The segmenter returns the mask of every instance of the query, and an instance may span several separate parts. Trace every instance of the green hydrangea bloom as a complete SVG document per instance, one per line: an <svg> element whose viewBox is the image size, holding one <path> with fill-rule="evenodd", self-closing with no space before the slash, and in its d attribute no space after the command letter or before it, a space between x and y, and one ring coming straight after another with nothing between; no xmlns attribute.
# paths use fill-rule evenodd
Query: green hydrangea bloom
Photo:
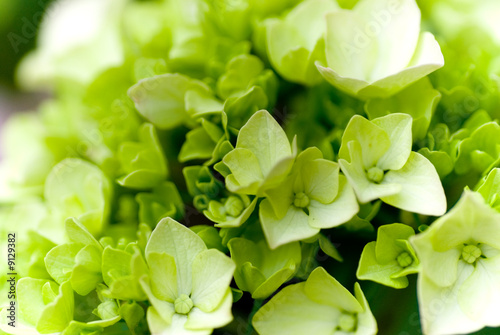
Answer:
<svg viewBox="0 0 500 335"><path fill-rule="evenodd" d="M140 282L143 289L146 293L151 304L147 312L147 319L151 332L155 334L210 334L214 328L222 327L232 320L231 308L232 302L232 295L229 286L232 279L235 266L232 260L216 249L208 249L200 237L186 227L169 218L160 221L150 237L145 252L147 262L150 270L149 274L141 277Z"/></svg>
<svg viewBox="0 0 500 335"><path fill-rule="evenodd" d="M499 273L500 249L500 214L487 205L480 194L466 190L456 205L445 215L434 222L427 230L410 239L421 263L421 268L418 279L418 298L423 329L424 333L432 335L447 334L463 334L476 331L486 326L499 327L500 319L497 312L500 299Z"/></svg>
<svg viewBox="0 0 500 335"><path fill-rule="evenodd" d="M322 335L339 334L375 335L377 331L377 325L358 283L355 284L355 297L321 267L317 267L310 275L306 282L287 286L276 295L254 315L252 323L254 327L260 335L297 335L311 333Z"/></svg>
<svg viewBox="0 0 500 335"><path fill-rule="evenodd" d="M360 116L353 116L343 134L341 147L339 153L339 161L340 167L354 189L360 202L365 203L379 198L390 205L409 211L427 215L442 215L446 210L446 198L438 175L433 165L423 155L411 151L412 145L412 117L406 114L395 113L369 121Z"/></svg>

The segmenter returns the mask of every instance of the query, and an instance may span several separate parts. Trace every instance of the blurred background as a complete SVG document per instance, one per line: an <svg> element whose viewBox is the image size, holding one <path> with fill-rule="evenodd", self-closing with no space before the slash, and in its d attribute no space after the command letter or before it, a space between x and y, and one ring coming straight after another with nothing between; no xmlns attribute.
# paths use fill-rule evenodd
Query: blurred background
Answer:
<svg viewBox="0 0 500 335"><path fill-rule="evenodd" d="M30 50L35 47L38 27L48 5L52 0L0 0L0 134L3 125L8 115L15 112L33 109L43 97L41 95L30 93L20 91L16 85L15 78L15 70L20 59Z"/></svg>

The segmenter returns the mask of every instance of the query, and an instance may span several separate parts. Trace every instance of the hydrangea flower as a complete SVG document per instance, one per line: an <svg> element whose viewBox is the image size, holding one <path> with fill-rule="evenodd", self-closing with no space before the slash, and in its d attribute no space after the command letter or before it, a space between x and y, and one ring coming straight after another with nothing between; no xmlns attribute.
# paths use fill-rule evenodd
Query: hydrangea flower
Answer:
<svg viewBox="0 0 500 335"><path fill-rule="evenodd" d="M170 218L166 218L160 221L152 233L145 250L146 258L151 273L142 277L140 282L151 304L147 312L148 324L152 333L159 335L170 335L191 334L196 335L211 334L213 329L224 326L232 320L231 308L232 304L232 294L229 285L232 279L235 268L234 262L228 257L216 249L208 249L202 239L194 232Z"/></svg>
<svg viewBox="0 0 500 335"><path fill-rule="evenodd" d="M412 117L406 114L395 113L369 121L358 115L354 116L350 121L345 130L342 139L342 143L339 153L339 161L340 167L354 189L360 202L365 203L379 198L383 201L395 207L409 211L427 215L442 215L446 210L446 198L438 175L435 168L429 160L420 154L412 151Z"/></svg>
<svg viewBox="0 0 500 335"><path fill-rule="evenodd" d="M377 325L362 291L358 283L355 284L355 297L322 268L318 267L310 275L306 282L291 285L286 287L277 294L255 314L252 323L254 327L260 335L300 335L312 333L318 335L375 335L377 331Z"/></svg>
<svg viewBox="0 0 500 335"><path fill-rule="evenodd" d="M311 237L319 233L320 229L332 228L348 221L358 212L359 208L354 192L344 176L339 175L339 168L337 163L323 159L323 155L319 149L312 147L299 154L290 174L278 187L271 189L265 193L267 197L260 203L259 215L264 233L271 249L292 241L297 241Z"/></svg>
<svg viewBox="0 0 500 335"><path fill-rule="evenodd" d="M411 239L421 264L421 269L418 279L418 297L423 328L424 333L429 335L462 334L473 332L487 326L500 327L500 316L498 312L500 306L500 213L488 206L480 194L466 190L459 201L449 213L435 221L427 230Z"/></svg>
<svg viewBox="0 0 500 335"><path fill-rule="evenodd" d="M411 227L403 224L396 223L381 226L378 230L377 237L377 241L370 242L364 248L359 263L356 276L359 279L371 280L389 286L396 288L406 288L409 283L407 277L408 274L417 273L419 262L412 247L407 239L416 234Z"/></svg>
<svg viewBox="0 0 500 335"><path fill-rule="evenodd" d="M360 0L352 10L340 10L329 13L326 17L327 22L326 37L326 66L316 63L318 70L328 82L340 90L360 98L387 97L393 95L405 87L443 66L444 61L439 45L432 34L427 32L420 34L420 11L415 0Z"/></svg>

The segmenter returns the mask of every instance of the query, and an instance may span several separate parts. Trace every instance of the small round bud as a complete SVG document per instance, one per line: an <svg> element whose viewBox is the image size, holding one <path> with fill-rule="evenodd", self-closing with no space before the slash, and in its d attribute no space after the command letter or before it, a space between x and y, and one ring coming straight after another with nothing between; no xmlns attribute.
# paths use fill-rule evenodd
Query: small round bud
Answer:
<svg viewBox="0 0 500 335"><path fill-rule="evenodd" d="M225 207L227 214L228 214L233 217L238 217L243 211L245 207L243 201L238 197L233 195L228 197L225 203Z"/></svg>
<svg viewBox="0 0 500 335"><path fill-rule="evenodd" d="M407 252L402 252L402 253L398 255L397 260L398 264L402 267L404 268L409 266L413 263L413 259L411 255Z"/></svg>
<svg viewBox="0 0 500 335"><path fill-rule="evenodd" d="M367 176L369 180L373 182L378 184L379 183L383 180L384 175L384 171L381 169L375 166L376 167L371 167L367 172Z"/></svg>
<svg viewBox="0 0 500 335"><path fill-rule="evenodd" d="M482 251L481 250L478 246L474 245L465 245L462 250L462 257L464 261L470 264L471 264L475 263L478 258L482 255Z"/></svg>
<svg viewBox="0 0 500 335"><path fill-rule="evenodd" d="M304 193L302 192L298 192L300 193L295 194L294 205L295 207L300 208L305 208L309 206L310 200L308 196Z"/></svg>
<svg viewBox="0 0 500 335"><path fill-rule="evenodd" d="M193 303L189 296L185 294L181 294L174 302L175 310L176 313L185 315L189 313L193 307Z"/></svg>
<svg viewBox="0 0 500 335"><path fill-rule="evenodd" d="M352 314L347 313L343 313L339 316L338 321L338 327L341 331L348 332L353 332L356 328L357 324L357 320L355 316Z"/></svg>

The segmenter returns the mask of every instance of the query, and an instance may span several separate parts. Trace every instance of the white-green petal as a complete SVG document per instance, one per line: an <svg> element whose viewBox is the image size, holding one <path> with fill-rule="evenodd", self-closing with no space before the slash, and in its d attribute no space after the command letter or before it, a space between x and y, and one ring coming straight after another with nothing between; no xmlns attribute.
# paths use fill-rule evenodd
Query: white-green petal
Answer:
<svg viewBox="0 0 500 335"><path fill-rule="evenodd" d="M146 294L148 299L152 306L148 309L148 318L149 320L149 309L152 308L157 315L161 318L163 323L168 324L172 323L172 318L175 313L175 308L173 303L163 300L159 299L152 291L150 278L146 276L142 276L139 280L140 285Z"/></svg>
<svg viewBox="0 0 500 335"><path fill-rule="evenodd" d="M435 231L431 241L435 249L441 251L470 242L483 243L500 250L500 214L487 205L481 195L475 192L465 191L459 201L447 215L439 219L433 224Z"/></svg>
<svg viewBox="0 0 500 335"><path fill-rule="evenodd" d="M433 232L428 230L409 239L414 247L422 267L421 274L426 276L437 285L444 287L452 285L457 280L457 268L462 249L454 248L441 252L434 249L431 240Z"/></svg>
<svg viewBox="0 0 500 335"><path fill-rule="evenodd" d="M177 287L177 268L175 262L174 257L165 253L149 252L147 255L147 261L150 271L151 290L157 298L173 303L178 296Z"/></svg>
<svg viewBox="0 0 500 335"><path fill-rule="evenodd" d="M260 335L301 335L305 334L326 335L331 335L337 325L336 319L340 314L339 310L331 306L319 304L309 299L304 290L305 283L300 283L285 287L255 314L252 323L254 327Z"/></svg>
<svg viewBox="0 0 500 335"><path fill-rule="evenodd" d="M439 216L445 213L447 205L446 198L439 176L434 166L429 160L420 154L412 151L406 164L400 170L387 172L381 184L398 184L402 187L400 192L396 194L387 196L380 196L381 200L395 207L412 212L427 215Z"/></svg>
<svg viewBox="0 0 500 335"><path fill-rule="evenodd" d="M192 290L191 299L196 307L207 313L211 312L219 305L225 294L231 282L235 268L235 264L231 259L221 252L215 249L210 249L198 254L195 258L192 264Z"/></svg>
<svg viewBox="0 0 500 335"><path fill-rule="evenodd" d="M265 199L260 203L259 215L265 237L271 249L275 249L281 245L294 241L297 241L311 237L317 234L321 229L311 227L308 222L308 216L304 211L293 206L290 206L286 214L282 219L278 219L274 214L272 207L267 199Z"/></svg>
<svg viewBox="0 0 500 335"><path fill-rule="evenodd" d="M172 318L172 322L168 323L163 319L155 308L152 306L148 308L147 314L147 318L148 324L150 330L153 335L208 335L212 333L212 329L194 330L186 329L185 326L187 320L187 316L185 315L174 314Z"/></svg>
<svg viewBox="0 0 500 335"><path fill-rule="evenodd" d="M477 321L486 326L492 327L496 327L500 326L500 316L498 312L500 309L500 258L496 257L492 259L478 259L474 271L463 283L459 289L458 296L458 303L463 312L472 320Z"/></svg>
<svg viewBox="0 0 500 335"><path fill-rule="evenodd" d="M428 335L444 335L467 334L483 328L484 325L467 317L462 310L457 300L459 289L464 281L473 273L474 266L461 262L458 272L458 276L455 284L447 287L437 285L432 281L423 273L419 274L417 285L418 300L423 332Z"/></svg>
<svg viewBox="0 0 500 335"><path fill-rule="evenodd" d="M399 170L404 166L410 156L412 144L412 117L407 114L395 113L372 120L373 123L381 128L389 135L390 143L390 147L377 162L376 166L383 170Z"/></svg>
<svg viewBox="0 0 500 335"><path fill-rule="evenodd" d="M327 273L325 269L321 267L318 267L311 273L304 286L304 291L308 298L317 303L323 305L330 306L339 310L344 310L353 313L359 313L363 311L363 308L355 297L333 277Z"/></svg>
<svg viewBox="0 0 500 335"><path fill-rule="evenodd" d="M233 320L233 318L231 310L233 301L233 297L230 289L228 286L226 293L221 302L213 311L207 313L195 306L190 312L187 319L185 326L187 329L198 330L202 330L218 328L225 326Z"/></svg>
<svg viewBox="0 0 500 335"><path fill-rule="evenodd" d="M339 153L339 158L352 162L358 157L353 157L353 149L350 144L353 140L358 143L355 150L359 150L361 159L362 167L367 169L376 165L377 162L389 149L391 145L391 139L386 131L374 123L359 115L355 115L350 120L344 131L342 138L342 144Z"/></svg>
<svg viewBox="0 0 500 335"><path fill-rule="evenodd" d="M343 159L339 159L339 164L344 174L355 192L357 197L361 203L366 203L373 200L387 196L398 194L402 189L402 185L394 183L388 183L383 180L381 184L376 184L370 181L363 166L360 146L358 142L352 141L349 143L349 147L351 154L351 161L350 163Z"/></svg>
<svg viewBox="0 0 500 335"><path fill-rule="evenodd" d="M356 197L352 188L348 183L346 178L343 176L339 176L339 181L340 189L337 198L332 203L324 204L312 199L308 208L309 212L309 220L308 222L311 227L320 229L327 228L331 228L343 224L352 218L359 210L359 206Z"/></svg>
<svg viewBox="0 0 500 335"><path fill-rule="evenodd" d="M195 258L200 252L207 250L207 247L201 238L188 228L178 223L174 220L170 218L164 218L159 222L154 231L153 231L146 247L146 258L150 252L165 253L174 257L177 268L177 284L178 294L190 294L192 290L192 265Z"/></svg>
<svg viewBox="0 0 500 335"><path fill-rule="evenodd" d="M255 113L240 130L237 141L236 148L242 148L250 150L258 159L263 175L267 175L275 165L279 161L287 157L292 155L292 150L288 139L283 129L267 111L262 110Z"/></svg>

